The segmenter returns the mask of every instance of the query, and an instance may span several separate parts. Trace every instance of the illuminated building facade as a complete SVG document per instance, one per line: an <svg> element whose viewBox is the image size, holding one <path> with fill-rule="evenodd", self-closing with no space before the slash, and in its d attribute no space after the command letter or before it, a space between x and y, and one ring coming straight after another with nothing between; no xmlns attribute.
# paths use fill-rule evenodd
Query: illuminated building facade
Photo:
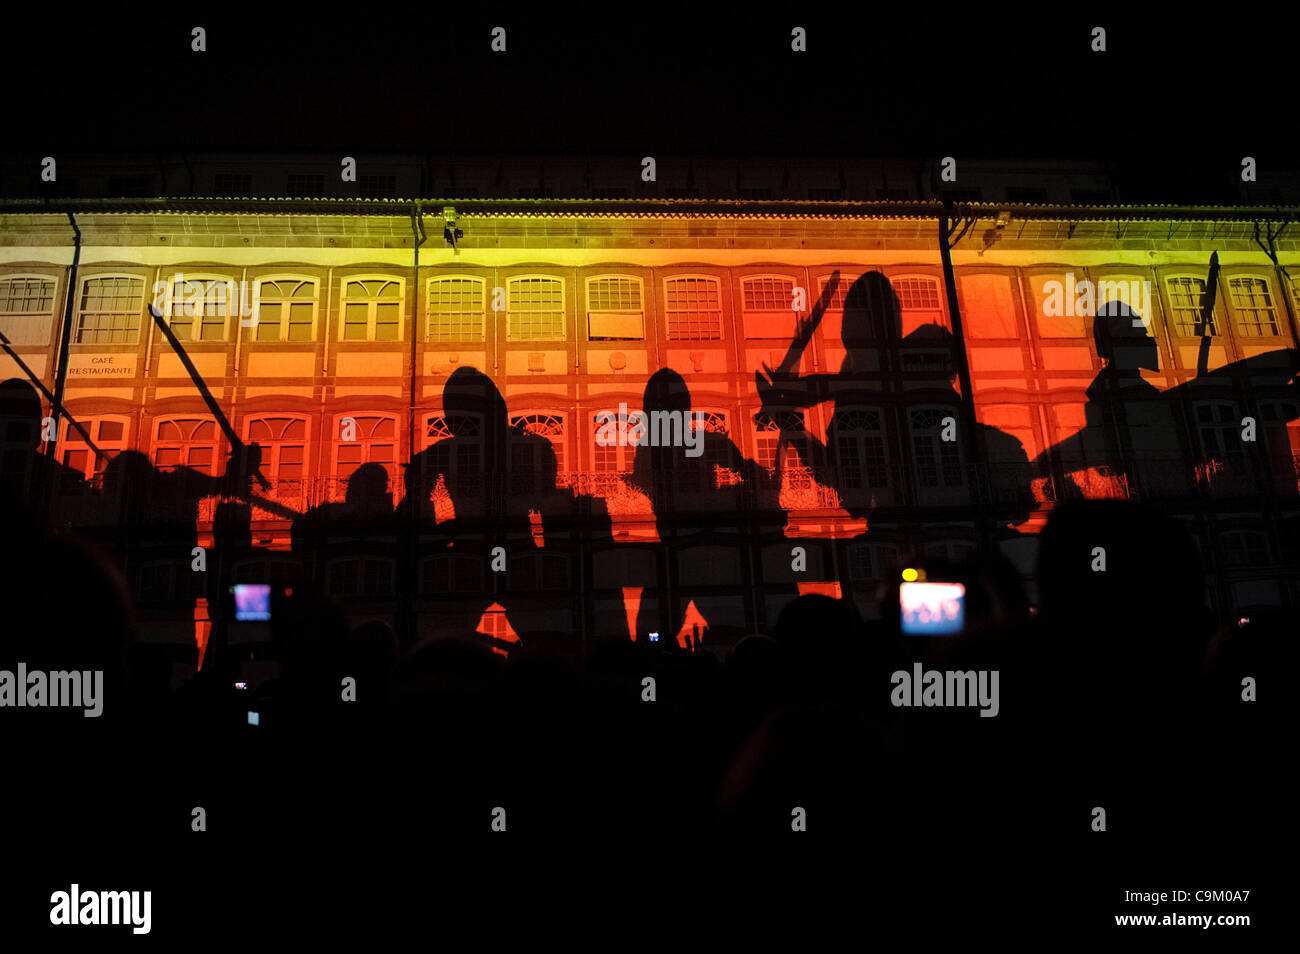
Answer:
<svg viewBox="0 0 1300 954"><path fill-rule="evenodd" d="M3 462L11 486L34 487L38 454L57 459L60 483L48 500L52 520L102 536L124 560L148 639L193 644L194 604L233 582L309 577L358 620L388 619L410 638L477 625L504 643L529 634L644 638L649 632L715 647L770 629L780 608L800 591L841 594L874 617L878 583L912 555L958 559L987 543L1004 553L1031 586L1036 536L1055 502L1076 495L1149 499L1184 519L1203 551L1209 600L1219 613L1300 604L1300 430L1295 373L1300 243L1259 243L1252 210L958 204L962 235L950 251L962 328L955 335L934 203L540 199L422 201L424 241L415 260L416 203L384 200L159 199L70 201L82 242L73 277L74 233L66 212L15 199L0 208L0 325L14 353L87 431L99 454L61 417L56 447L11 425ZM601 412L643 407L650 377L663 368L679 374L708 434L699 466L636 475L636 447L597 442ZM104 478L117 454L142 453L156 472L207 475L188 528L184 502L155 499L127 534L120 485ZM240 441L259 446L265 484L243 499L216 491L232 442L146 308L154 299ZM957 358L964 346L981 438L964 440ZM1101 305L1122 299L1134 316L1107 346L1095 331ZM469 369L487 377L504 400L505 427L481 392L452 394ZM195 583L187 543L221 553L217 584ZM1219 252L1211 323L1201 326L1211 252ZM238 290L259 285L257 323L239 315ZM762 394L755 373L785 366L784 386ZM790 347L821 302L826 306L800 355ZM447 204L463 234L454 247L441 236ZM28 378L7 353L0 378ZM58 378L66 313L68 342L63 381ZM492 569L498 540L508 569ZM429 472L410 482L415 459Z"/></svg>

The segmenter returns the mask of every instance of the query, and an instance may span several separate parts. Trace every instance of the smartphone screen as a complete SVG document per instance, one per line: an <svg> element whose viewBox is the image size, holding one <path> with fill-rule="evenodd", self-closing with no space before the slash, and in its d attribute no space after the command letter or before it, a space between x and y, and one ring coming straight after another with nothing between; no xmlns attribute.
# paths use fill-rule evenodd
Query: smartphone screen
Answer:
<svg viewBox="0 0 1300 954"><path fill-rule="evenodd" d="M235 600L235 617L237 621L267 621L271 619L270 604L270 594L271 588L269 584L236 584L232 587Z"/></svg>
<svg viewBox="0 0 1300 954"><path fill-rule="evenodd" d="M960 633L964 626L964 604L965 586L959 583L929 582L902 582L900 586L901 627L904 634L913 635L946 635Z"/></svg>

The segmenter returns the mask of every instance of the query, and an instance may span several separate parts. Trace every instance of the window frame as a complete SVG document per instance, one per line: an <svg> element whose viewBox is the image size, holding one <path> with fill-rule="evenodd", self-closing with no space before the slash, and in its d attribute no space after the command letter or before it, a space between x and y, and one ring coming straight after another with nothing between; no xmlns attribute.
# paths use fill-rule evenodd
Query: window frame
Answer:
<svg viewBox="0 0 1300 954"><path fill-rule="evenodd" d="M687 272L663 276L661 280L662 297L662 310L664 318L664 335L668 341L724 341L726 336L726 302L724 294L724 281L720 276L706 273ZM701 312L671 311L669 305L671 298L670 289L672 282L693 280L710 282L716 291L717 303L717 334L713 336L682 336L673 334L673 314L697 314Z"/></svg>
<svg viewBox="0 0 1300 954"><path fill-rule="evenodd" d="M404 277L385 273L365 273L344 276L339 279L338 332L337 341L344 344L391 344L405 341L406 282ZM398 289L397 308L397 336L390 339L376 339L378 305L389 303L378 299L348 299L347 290L350 283L375 282L396 283ZM348 323L346 317L348 304L359 304L364 301L368 306L367 333L364 338L345 338Z"/></svg>
<svg viewBox="0 0 1300 954"><path fill-rule="evenodd" d="M178 412L173 414L160 415L152 421L152 440L150 446L150 460L156 470L170 472L174 472L183 467L214 477L219 476L221 472L216 468L222 456L225 437L212 414ZM189 436L180 441L163 441L161 434L164 425L168 423L177 423L181 421L195 421L201 424L210 424L214 431L212 443L213 452L212 461L207 470L195 466L187 460L174 465L163 465L158 461L159 453L164 448L174 446L181 449L197 446L197 442L191 440Z"/></svg>
<svg viewBox="0 0 1300 954"><path fill-rule="evenodd" d="M78 470L87 481L95 480L102 476L108 462L94 453L87 444L81 442L81 436L73 427L65 414L59 422L60 435L58 460L62 466ZM119 452L132 448L130 439L132 418L130 414L105 413L78 418L78 422L89 431L96 446L112 456L112 452ZM99 433L100 427L105 421L123 425L122 438L110 441L102 439ZM83 450L87 456L87 466L77 467L67 460L69 453Z"/></svg>
<svg viewBox="0 0 1300 954"><path fill-rule="evenodd" d="M1243 339L1273 339L1286 337L1285 302L1279 303L1279 298L1268 275L1249 271L1223 275L1224 301L1229 313L1229 318L1234 334ZM1269 310L1272 314L1273 332L1248 333L1245 329L1249 326L1243 319L1243 308L1236 303L1232 290L1233 281L1261 282L1269 302ZM1259 312L1264 309L1250 305L1246 310Z"/></svg>
<svg viewBox="0 0 1300 954"><path fill-rule="evenodd" d="M646 310L645 281L641 276L627 273L608 272L586 276L584 280L584 300L588 340L605 341L631 341L646 340ZM618 310L594 312L591 307L591 289L596 282L614 279L635 284L639 306L637 310ZM592 331L592 318L596 315L603 317L638 317L640 324L640 334L633 336L594 335Z"/></svg>
<svg viewBox="0 0 1300 954"><path fill-rule="evenodd" d="M424 342L430 344L443 344L464 342L483 343L487 341L487 320L488 306L487 279L479 275L446 272L431 276L426 279L423 303L424 309ZM441 337L435 334L434 321L434 313L431 307L431 297L436 282L469 281L479 284L478 337L453 336Z"/></svg>
<svg viewBox="0 0 1300 954"><path fill-rule="evenodd" d="M126 272L107 272L80 276L76 293L75 310L70 340L71 345L91 347L118 346L139 346L141 338L141 331L147 300L148 280L143 276ZM122 341L88 341L80 340L84 330L84 319L87 313L84 307L88 289L92 282L115 279L126 279L140 283L139 301L134 312L94 312L99 315L125 315L134 320L134 336L132 340ZM166 279L170 286L170 278Z"/></svg>
<svg viewBox="0 0 1300 954"><path fill-rule="evenodd" d="M306 345L317 341L320 306L321 279L315 276L286 273L275 273L248 279L258 283L258 324L251 329L250 343L257 345L276 345L280 344L299 345ZM262 325L263 304L261 290L268 282L277 284L281 282L308 282L313 285L314 291L311 299L312 313L310 328L310 337L304 341L296 341L288 337L292 322L287 320L281 324L280 335L275 339L267 341L261 340L258 334ZM286 297L280 304L282 308L300 300Z"/></svg>
<svg viewBox="0 0 1300 954"><path fill-rule="evenodd" d="M255 443L251 433L255 422L269 420L285 420L304 424L302 474L298 477L283 477L279 475L281 445L293 443L285 440L274 440L266 444L258 442L263 451L274 450L273 457L263 457L263 470L266 477L271 480L306 481L311 478L311 458L312 420L311 416L300 412L288 412L268 411L264 412L249 412L244 419L243 426L245 444Z"/></svg>
<svg viewBox="0 0 1300 954"><path fill-rule="evenodd" d="M233 276L212 272L187 273L178 268L174 274L166 277L167 291L165 314L169 327L178 340L186 344L220 344L230 342L230 322L233 313L238 311L238 294L234 291L239 287L238 282ZM177 317L174 312L176 306L174 277L176 273L181 274L183 283L197 282L204 284L203 306L194 316L182 315L191 322L186 338L177 332ZM224 311L221 337L210 339L201 337L207 314L206 309L210 301L207 293L209 285L214 282L223 282L225 287ZM197 329L200 337L194 336ZM186 295L185 304L189 300Z"/></svg>
<svg viewBox="0 0 1300 954"><path fill-rule="evenodd" d="M385 466L389 473L389 487L401 486L401 415L397 412L382 410L360 410L354 412L336 413L331 416L332 430L328 443L331 449L328 478L335 482L335 489L341 499L347 483L356 469L368 463L375 462ZM393 439L393 459L391 463L373 460L369 451L374 440L364 438L354 442L342 441L341 421L346 418L352 418L360 423L360 419L373 418L392 421L394 426ZM362 459L347 476L341 476L339 466L339 456L341 448L359 443L363 448Z"/></svg>
<svg viewBox="0 0 1300 954"><path fill-rule="evenodd" d="M523 272L505 277L504 284L506 291L506 342L513 344L531 344L568 341L568 285L565 276L536 272ZM516 284L537 280L558 283L560 306L559 337L547 337L519 336L516 332L515 308L513 291Z"/></svg>
<svg viewBox="0 0 1300 954"><path fill-rule="evenodd" d="M20 280L33 280L52 283L51 295L51 304L48 312L17 311L8 311L0 310L0 319L15 318L47 318L55 316L58 306L58 294L60 286L59 277L52 275L44 275L37 273L19 272L0 274L0 284ZM0 296L0 303L5 300Z"/></svg>
<svg viewBox="0 0 1300 954"><path fill-rule="evenodd" d="M1171 338L1187 341L1198 341L1203 337L1222 340L1224 337L1225 319L1231 316L1225 314L1219 300L1222 291L1216 290L1216 299L1213 305L1209 332L1205 335L1197 335L1194 330L1185 333L1180 330L1179 314L1180 310L1185 311L1186 307L1174 304L1170 283L1175 281L1190 280L1200 282L1202 296L1208 291L1208 275L1180 271L1161 275L1161 283L1162 305L1166 306L1167 330Z"/></svg>

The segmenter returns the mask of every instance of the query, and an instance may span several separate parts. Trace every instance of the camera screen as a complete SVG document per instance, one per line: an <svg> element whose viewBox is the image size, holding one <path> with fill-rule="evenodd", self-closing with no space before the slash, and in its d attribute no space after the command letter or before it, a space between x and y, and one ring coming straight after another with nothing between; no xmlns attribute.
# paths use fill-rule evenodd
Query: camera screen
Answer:
<svg viewBox="0 0 1300 954"><path fill-rule="evenodd" d="M269 584L237 584L232 587L235 599L235 617L237 621L266 621L271 619L270 604L270 592L271 588Z"/></svg>
<svg viewBox="0 0 1300 954"><path fill-rule="evenodd" d="M934 635L944 635L961 633L964 623L964 585L959 583L921 582L903 582L900 586L901 625L903 634Z"/></svg>

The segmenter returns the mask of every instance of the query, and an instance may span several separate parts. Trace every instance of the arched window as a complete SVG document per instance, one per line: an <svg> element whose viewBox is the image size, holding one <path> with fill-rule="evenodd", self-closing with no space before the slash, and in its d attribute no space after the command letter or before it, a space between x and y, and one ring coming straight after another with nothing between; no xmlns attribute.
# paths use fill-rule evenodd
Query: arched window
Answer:
<svg viewBox="0 0 1300 954"><path fill-rule="evenodd" d="M157 422L154 450L155 464L159 470L175 470L183 466L214 476L218 475L217 454L220 433L214 421L209 418L165 418Z"/></svg>
<svg viewBox="0 0 1300 954"><path fill-rule="evenodd" d="M380 276L346 279L343 284L342 319L339 339L346 341L401 341L401 317L403 305L403 285L402 280Z"/></svg>
<svg viewBox="0 0 1300 954"><path fill-rule="evenodd" d="M927 408L910 411L910 419L913 448L913 462L918 486L922 488L953 488L962 486L964 482L960 452L957 440L944 440L945 434L955 435L957 428L945 426L945 419L957 417L955 411L943 408Z"/></svg>
<svg viewBox="0 0 1300 954"><path fill-rule="evenodd" d="M317 284L314 280L291 278L261 279L258 294L258 321L254 339L259 342L309 342L314 340L315 317L317 304Z"/></svg>
<svg viewBox="0 0 1300 954"><path fill-rule="evenodd" d="M757 462L770 473L774 473L778 465L778 453L784 431L787 449L780 462L783 472L808 466L809 458L803 411L790 410L770 413L762 411L755 416Z"/></svg>
<svg viewBox="0 0 1300 954"><path fill-rule="evenodd" d="M449 490L454 486L457 498L480 494L484 478L482 418L473 414L464 415L428 416L425 422L425 438L429 461L427 479L435 482L441 474Z"/></svg>
<svg viewBox="0 0 1300 954"><path fill-rule="evenodd" d="M260 416L250 418L246 425L248 442L258 444L262 451L262 473L280 489L286 484L291 487L306 477L306 459L308 423L306 418L283 416Z"/></svg>
<svg viewBox="0 0 1300 954"><path fill-rule="evenodd" d="M547 481L562 481L565 470L564 428L562 415L553 413L536 413L511 416L512 430L510 444L511 487L514 493L547 492L556 484L546 485ZM546 445L538 442L537 437L546 438L553 456L548 460ZM553 465L555 474L549 472Z"/></svg>
<svg viewBox="0 0 1300 954"><path fill-rule="evenodd" d="M876 409L843 409L836 412L833 421L834 445L839 471L840 486L846 490L887 487L889 483L885 436L881 412Z"/></svg>
<svg viewBox="0 0 1300 954"><path fill-rule="evenodd" d="M224 276L193 275L184 277L171 285L167 311L170 327L179 341L224 341L227 337L228 319L237 304L237 287L232 279Z"/></svg>
<svg viewBox="0 0 1300 954"><path fill-rule="evenodd" d="M388 472L391 481L394 477L397 450L397 417L386 415L341 416L337 421L335 432L338 436L335 453L334 476L341 486L363 463L381 463Z"/></svg>

